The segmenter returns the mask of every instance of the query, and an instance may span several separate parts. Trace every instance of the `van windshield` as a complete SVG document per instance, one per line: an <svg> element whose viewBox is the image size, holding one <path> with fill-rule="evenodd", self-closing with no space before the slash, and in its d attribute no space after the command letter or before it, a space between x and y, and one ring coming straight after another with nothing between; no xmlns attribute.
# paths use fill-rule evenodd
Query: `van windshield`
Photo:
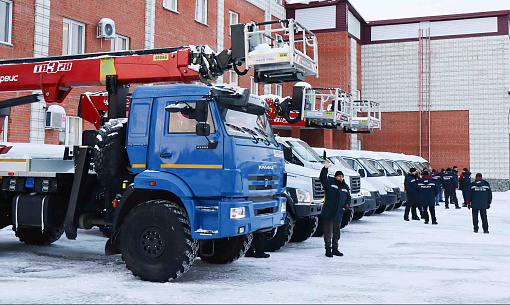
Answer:
<svg viewBox="0 0 510 305"><path fill-rule="evenodd" d="M324 162L324 160L306 143L302 141L286 141L287 144L291 147L294 152L307 162L320 163Z"/></svg>
<svg viewBox="0 0 510 305"><path fill-rule="evenodd" d="M334 161L340 165L340 166L350 170L355 171L342 157L336 156L338 157L333 157Z"/></svg>
<svg viewBox="0 0 510 305"><path fill-rule="evenodd" d="M408 165L405 161L399 160L400 161L395 161L401 169L402 168L405 172L406 173L408 173L410 171L410 167Z"/></svg>
<svg viewBox="0 0 510 305"><path fill-rule="evenodd" d="M383 174L373 166L371 162L364 158L360 158L356 160L358 160L366 170L368 174L370 177L374 177L383 176Z"/></svg>

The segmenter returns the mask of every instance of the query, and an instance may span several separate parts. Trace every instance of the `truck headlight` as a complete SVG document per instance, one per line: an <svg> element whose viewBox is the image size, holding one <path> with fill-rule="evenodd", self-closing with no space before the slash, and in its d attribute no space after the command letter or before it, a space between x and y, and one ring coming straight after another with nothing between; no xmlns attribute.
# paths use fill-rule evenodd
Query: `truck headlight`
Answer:
<svg viewBox="0 0 510 305"><path fill-rule="evenodd" d="M393 189L390 187L385 185L384 187L386 192L391 193L393 192Z"/></svg>
<svg viewBox="0 0 510 305"><path fill-rule="evenodd" d="M230 219L242 219L246 217L246 208L244 207L238 207L236 208L230 208Z"/></svg>
<svg viewBox="0 0 510 305"><path fill-rule="evenodd" d="M286 202L282 202L281 205L281 211L282 213L286 213Z"/></svg>
<svg viewBox="0 0 510 305"><path fill-rule="evenodd" d="M311 196L310 192L309 192L305 190L300 189L296 189L296 193L298 201L299 202L307 203L311 203Z"/></svg>
<svg viewBox="0 0 510 305"><path fill-rule="evenodd" d="M371 192L366 189L361 189L360 192L362 196L366 197L370 197L372 196Z"/></svg>

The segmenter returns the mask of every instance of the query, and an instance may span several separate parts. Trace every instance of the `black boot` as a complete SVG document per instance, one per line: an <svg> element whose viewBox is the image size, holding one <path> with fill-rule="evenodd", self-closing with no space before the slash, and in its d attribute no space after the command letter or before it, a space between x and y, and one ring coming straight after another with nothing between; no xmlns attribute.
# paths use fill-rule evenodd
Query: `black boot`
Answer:
<svg viewBox="0 0 510 305"><path fill-rule="evenodd" d="M261 253L255 253L255 256L253 257L258 258L269 258L270 256L269 254L264 252L259 252Z"/></svg>
<svg viewBox="0 0 510 305"><path fill-rule="evenodd" d="M332 251L331 248L326 248L326 251L325 256L329 257L333 257Z"/></svg>
<svg viewBox="0 0 510 305"><path fill-rule="evenodd" d="M332 254L335 256L343 256L343 252L342 254L337 248L335 248L332 250Z"/></svg>

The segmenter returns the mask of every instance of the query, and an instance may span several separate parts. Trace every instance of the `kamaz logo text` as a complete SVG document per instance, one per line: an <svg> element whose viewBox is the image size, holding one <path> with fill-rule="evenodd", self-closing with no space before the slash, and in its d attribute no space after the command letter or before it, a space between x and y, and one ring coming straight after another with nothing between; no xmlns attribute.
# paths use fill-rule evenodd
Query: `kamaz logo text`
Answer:
<svg viewBox="0 0 510 305"><path fill-rule="evenodd" d="M51 62L46 64L36 65L34 67L34 73L55 73L59 72L70 71L72 68L72 63L70 62L63 63L61 62Z"/></svg>
<svg viewBox="0 0 510 305"><path fill-rule="evenodd" d="M0 83L7 82L17 82L18 80L18 75L8 75L6 76L0 76Z"/></svg>
<svg viewBox="0 0 510 305"><path fill-rule="evenodd" d="M266 166L260 165L259 168L260 169L273 170L274 168L274 166Z"/></svg>

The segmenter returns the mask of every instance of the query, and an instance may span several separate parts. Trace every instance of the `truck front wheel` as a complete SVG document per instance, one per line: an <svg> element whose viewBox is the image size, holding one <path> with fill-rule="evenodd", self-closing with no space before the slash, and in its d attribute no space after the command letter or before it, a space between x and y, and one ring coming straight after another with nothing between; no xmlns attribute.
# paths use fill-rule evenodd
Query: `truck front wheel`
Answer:
<svg viewBox="0 0 510 305"><path fill-rule="evenodd" d="M176 279L183 275L191 268L197 255L198 249L198 242L192 239L189 218L184 208L177 204L170 201L157 199L142 203L129 212L120 230L120 250L127 267L134 275L139 277L143 280L155 282L164 282Z"/></svg>
<svg viewBox="0 0 510 305"><path fill-rule="evenodd" d="M318 226L318 216L307 216L297 220L295 225L291 240L293 242L302 242L306 240L312 236L315 232Z"/></svg>
<svg viewBox="0 0 510 305"><path fill-rule="evenodd" d="M200 257L203 261L210 263L217 264L225 264L233 262L244 256L250 247L253 239L253 234L246 234L248 235L243 235L213 240L203 241L206 243L214 243L212 255L207 255L201 254Z"/></svg>
<svg viewBox="0 0 510 305"><path fill-rule="evenodd" d="M15 230L15 234L21 242L32 245L46 245L51 244L55 242L60 239L64 232L63 226L54 227L45 229L44 232L39 227L29 228L20 228L17 230Z"/></svg>
<svg viewBox="0 0 510 305"><path fill-rule="evenodd" d="M273 252L277 251L288 244L291 239L292 238L295 226L295 222L289 212L286 212L285 224L275 229L275 233L265 242L264 246L264 250L268 252Z"/></svg>

